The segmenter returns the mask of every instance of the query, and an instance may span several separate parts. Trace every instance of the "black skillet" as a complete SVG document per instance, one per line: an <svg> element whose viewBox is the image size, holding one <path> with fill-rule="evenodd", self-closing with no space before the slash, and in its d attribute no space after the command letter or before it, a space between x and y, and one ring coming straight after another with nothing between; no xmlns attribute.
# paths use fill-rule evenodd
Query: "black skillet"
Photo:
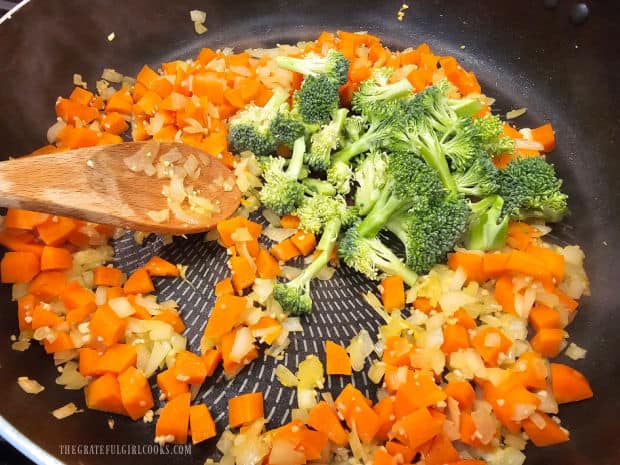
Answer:
<svg viewBox="0 0 620 465"><path fill-rule="evenodd" d="M558 243L580 243L587 253L586 267L592 280L592 297L584 299L579 317L570 329L573 340L588 349L587 359L573 364L590 378L596 396L594 400L562 407L561 418L571 433L571 442L560 446L527 451L528 464L617 464L620 460L618 441L620 325L618 279L620 217L618 213L620 163L614 146L620 136L618 115L620 64L617 35L620 7L613 1L592 2L590 18L578 27L569 21L572 2L562 0L556 8L545 10L542 0L517 2L412 0L402 23L396 19L401 2L364 0L327 2L274 0L229 2L136 0L112 1L40 0L28 3L0 28L0 154L3 158L28 152L44 143L46 129L54 119L53 106L56 96L68 94L75 71L92 85L104 66L133 76L144 62L155 67L164 60L193 57L202 46L243 49L316 38L321 30L367 30L379 35L394 49L428 42L437 53L455 55L466 68L474 70L487 94L497 98L497 112L526 106L529 112L518 121L521 126L532 126L550 120L557 130L558 148L550 157L565 180L571 200L571 216L553 232ZM54 385L55 369L38 347L21 354L10 350L10 335L18 332L9 286L0 287L0 325L0 434L34 461L42 463L101 464L113 463L200 464L214 453L215 440L167 456L149 449L153 439L153 426L116 417L114 430L108 428L108 415L90 410L59 422L48 412L72 400L83 407L82 393L64 391ZM190 265L189 279L196 289L161 281L157 286L165 298L179 296L191 328L188 335L194 349L212 299L212 283L224 273L222 252L197 238L178 240L167 248L155 239L140 249L127 237L116 244L119 267L133 269L155 252ZM344 342L362 328L372 329L378 321L357 295L370 285L351 272L339 272L335 279L316 287L317 308L304 334L296 337L285 362L291 368L308 352L322 351L318 342L328 337ZM266 408L274 427L285 419L293 396L271 380L273 362L257 363L230 384L221 380L207 385L202 394L223 427L227 396L259 388L267 393ZM22 374L37 379L48 388L38 396L28 396L18 388L15 379ZM197 37L188 16L191 9L206 9L208 33ZM328 386L336 393L343 384L335 380ZM356 376L357 386L368 386L364 376ZM113 31L116 37L111 43L106 37ZM77 445L94 446L87 451ZM125 445L141 446L133 451Z"/></svg>

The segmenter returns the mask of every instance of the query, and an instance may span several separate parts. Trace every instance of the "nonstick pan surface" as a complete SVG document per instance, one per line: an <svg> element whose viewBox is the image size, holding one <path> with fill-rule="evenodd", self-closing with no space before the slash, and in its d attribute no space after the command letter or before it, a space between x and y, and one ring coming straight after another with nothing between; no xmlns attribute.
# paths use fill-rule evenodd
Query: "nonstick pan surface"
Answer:
<svg viewBox="0 0 620 465"><path fill-rule="evenodd" d="M70 93L73 73L79 73L92 85L106 66L134 76L144 63L156 67L163 61L194 56L201 47L259 47L316 38L321 30L367 30L378 35L393 49L428 42L436 53L453 55L468 69L474 70L487 94L498 99L494 109L500 112L527 106L528 111L517 123L529 127L551 120L557 132L558 148L549 156L563 178L571 200L571 216L553 230L557 243L579 243L586 252L586 267L592 282L592 296L583 300L581 313L569 329L573 341L589 350L586 360L571 363L588 376L595 393L595 399L561 408L562 423L572 432L570 443L546 449L527 449L528 464L614 464L620 462L620 448L617 443L620 403L618 395L620 339L618 268L620 165L615 146L620 136L618 115L620 54L616 37L620 6L614 2L592 2L590 18L581 27L569 23L570 2L562 0L556 9L544 9L542 1L513 2L416 0L410 3L403 22L396 20L400 2L354 1L188 1L130 0L119 1L39 0L28 3L0 26L0 155L3 159L31 151L44 143L45 132L55 117L52 107L57 96ZM34 461L42 463L101 464L201 464L215 452L215 440L172 454L146 453L135 455L118 445L152 445L155 426L116 417L114 430L108 427L108 414L88 410L59 422L48 412L70 401L84 406L82 392L64 391L53 382L58 373L38 346L23 353L11 351L9 336L18 332L9 286L0 287L0 434ZM186 335L195 350L213 300L213 284L225 274L224 253L215 244L203 242L201 237L179 238L166 248L158 238L138 247L128 235L116 243L116 264L125 270L134 269L155 253L189 266L188 283L165 281L155 283L163 299L178 298L189 329ZM374 286L349 270L341 269L332 280L315 285L316 310L305 322L306 332L295 336L283 363L292 368L309 353L323 354L322 341L328 338L345 343L363 327L373 333L378 319L358 294ZM200 397L213 410L220 431L225 427L227 399L239 392L262 390L266 398L266 412L273 428L289 418L289 407L296 403L291 390L284 389L272 378L274 360L257 361L230 383L217 374L204 388ZM16 385L17 376L30 376L47 386L38 396L28 396ZM191 9L207 10L208 33L197 37L188 16ZM353 378L358 388L372 389L363 372ZM330 379L326 387L337 394L344 382ZM71 445L102 445L86 451ZM113 31L116 37L111 43L106 37Z"/></svg>

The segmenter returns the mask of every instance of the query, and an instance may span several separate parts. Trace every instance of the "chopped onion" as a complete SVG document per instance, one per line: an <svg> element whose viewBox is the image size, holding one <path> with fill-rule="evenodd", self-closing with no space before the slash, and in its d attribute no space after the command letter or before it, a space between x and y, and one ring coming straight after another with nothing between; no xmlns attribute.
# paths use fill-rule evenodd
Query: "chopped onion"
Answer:
<svg viewBox="0 0 620 465"><path fill-rule="evenodd" d="M30 283L16 283L12 285L12 295L11 297L13 301L16 301L22 297L23 297L28 294L29 284Z"/></svg>
<svg viewBox="0 0 620 465"><path fill-rule="evenodd" d="M201 10L191 10L190 13L190 17L192 22L196 22L203 23L206 21L206 12Z"/></svg>
<svg viewBox="0 0 620 465"><path fill-rule="evenodd" d="M125 318L130 316L134 314L135 310L129 301L126 297L119 297L108 300L109 307L121 318Z"/></svg>
<svg viewBox="0 0 620 465"><path fill-rule="evenodd" d="M120 83L124 76L113 69L107 68L105 68L102 73L101 78L109 82L116 83Z"/></svg>
<svg viewBox="0 0 620 465"><path fill-rule="evenodd" d="M286 440L277 439L272 443L272 447L269 456L268 463L272 465L301 465L306 463L305 454L295 449L295 444L292 443Z"/></svg>
<svg viewBox="0 0 620 465"><path fill-rule="evenodd" d="M60 385L64 386L65 389L72 390L77 390L81 389L89 383L89 379L81 374L78 370L78 364L75 362L68 362L63 366L63 370L60 376L56 378L55 382Z"/></svg>
<svg viewBox="0 0 620 465"><path fill-rule="evenodd" d="M24 376L22 376L17 378L17 382L21 389L25 392L31 394L37 394L43 391L46 388L35 380L29 378Z"/></svg>
<svg viewBox="0 0 620 465"><path fill-rule="evenodd" d="M364 367L366 359L374 350L374 343L366 330L361 330L357 335L353 337L347 349L351 359L351 364L354 371L361 371Z"/></svg>
<svg viewBox="0 0 620 465"><path fill-rule="evenodd" d="M298 317L290 317L288 318L282 322L282 327L288 332L303 332L303 326L301 325L300 318Z"/></svg>
<svg viewBox="0 0 620 465"><path fill-rule="evenodd" d="M231 349L230 355L230 359L235 362L239 363L243 361L244 357L251 351L254 346L253 344L254 340L251 332L249 328L245 327L240 327L237 331L235 337L233 345Z"/></svg>
<svg viewBox="0 0 620 465"><path fill-rule="evenodd" d="M282 276L289 281L294 279L300 275L303 270L299 268L287 265L283 265L282 267L281 265Z"/></svg>
<svg viewBox="0 0 620 465"><path fill-rule="evenodd" d="M518 149L535 150L539 151L543 151L545 149L544 148L543 144L533 140L520 139L516 139L515 142L515 148Z"/></svg>
<svg viewBox="0 0 620 465"><path fill-rule="evenodd" d="M372 362L372 363L368 371L368 377L373 383L378 384L380 383L385 373L386 369L385 363L377 360Z"/></svg>
<svg viewBox="0 0 620 465"><path fill-rule="evenodd" d="M95 304L98 305L104 305L107 301L107 288L104 286L98 286L95 292Z"/></svg>
<svg viewBox="0 0 620 465"><path fill-rule="evenodd" d="M264 217L270 225L278 229L281 225L280 218L274 211L270 209L264 208L262 212L262 213Z"/></svg>
<svg viewBox="0 0 620 465"><path fill-rule="evenodd" d="M506 114L506 118L507 120L514 119L526 113L527 109L528 108L521 108L513 110L507 112Z"/></svg>
<svg viewBox="0 0 620 465"><path fill-rule="evenodd" d="M60 420L68 417L76 413L81 412L73 402L71 402L59 408L54 410L51 412L54 417Z"/></svg>
<svg viewBox="0 0 620 465"><path fill-rule="evenodd" d="M587 351L574 343L570 343L565 352L566 356L573 360L578 360L583 359L586 357Z"/></svg>
<svg viewBox="0 0 620 465"><path fill-rule="evenodd" d="M55 143L58 139L60 132L66 127L66 123L60 118L47 130L47 139L50 144Z"/></svg>
<svg viewBox="0 0 620 465"><path fill-rule="evenodd" d="M275 375L278 380L283 386L288 387L294 387L298 385L298 380L294 373L282 364L278 364L275 369Z"/></svg>
<svg viewBox="0 0 620 465"><path fill-rule="evenodd" d="M167 209L157 210L159 211L151 210L146 212L147 216L153 221L157 223L162 223L168 221L170 216L170 210L166 208Z"/></svg>
<svg viewBox="0 0 620 465"><path fill-rule="evenodd" d="M280 242L294 235L298 231L292 228L279 228L272 225L268 225L263 231L262 234L269 239L275 242Z"/></svg>
<svg viewBox="0 0 620 465"><path fill-rule="evenodd" d="M326 266L325 266L317 273L316 278L323 281L327 281L331 279L336 271L336 269L332 267Z"/></svg>

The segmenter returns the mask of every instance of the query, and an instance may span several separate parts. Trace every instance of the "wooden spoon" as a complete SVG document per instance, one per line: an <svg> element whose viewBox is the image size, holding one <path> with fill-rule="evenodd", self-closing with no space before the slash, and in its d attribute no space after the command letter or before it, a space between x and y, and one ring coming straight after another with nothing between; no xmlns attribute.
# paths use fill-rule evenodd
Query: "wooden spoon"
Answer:
<svg viewBox="0 0 620 465"><path fill-rule="evenodd" d="M200 157L198 149L181 143L165 142L131 142L114 145L89 147L59 153L18 158L0 163L0 206L43 212L148 232L179 234L195 233L209 230L218 222L230 216L240 204L240 192L236 186L234 174L215 158L207 155ZM201 219L195 225L178 220L171 211L167 221L159 223L150 218L147 212L160 211L168 207L167 200L162 193L162 187L171 183L169 178L159 179L155 176L148 176L143 172L132 172L124 160L139 153L155 152L160 157L173 150L178 150L184 158L193 154L197 159L206 160L208 164L200 163L201 174L191 183L201 196L208 199L219 207L219 211Z"/></svg>

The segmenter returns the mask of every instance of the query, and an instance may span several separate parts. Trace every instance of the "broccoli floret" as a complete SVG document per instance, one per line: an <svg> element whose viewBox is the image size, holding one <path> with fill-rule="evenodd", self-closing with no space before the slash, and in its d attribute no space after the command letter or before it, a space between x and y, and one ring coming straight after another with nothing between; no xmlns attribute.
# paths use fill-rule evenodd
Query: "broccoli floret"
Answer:
<svg viewBox="0 0 620 465"><path fill-rule="evenodd" d="M364 117L357 115L352 115L345 119L344 126L344 130L342 134L341 141L342 146L352 143L359 139L366 130L367 121Z"/></svg>
<svg viewBox="0 0 620 465"><path fill-rule="evenodd" d="M387 101L401 99L411 94L413 87L407 79L403 79L395 83L389 84L388 81L393 73L393 69L389 68L381 68L375 70L371 78L361 83L360 88L352 95L352 110L367 117L370 115L375 115L381 112L390 110L389 106L383 105Z"/></svg>
<svg viewBox="0 0 620 465"><path fill-rule="evenodd" d="M406 256L406 264L417 273L426 273L435 265L445 260L448 252L452 251L466 229L469 212L467 204L460 196L446 195L441 200L434 202L423 208L416 208L391 218L386 225L387 229L396 235L405 246Z"/></svg>
<svg viewBox="0 0 620 465"><path fill-rule="evenodd" d="M310 168L315 171L323 171L327 170L331 163L331 152L338 148L344 123L348 110L344 108L337 110L333 116L332 121L325 125L317 132L312 135L311 140L311 146L309 151L306 155L305 161Z"/></svg>
<svg viewBox="0 0 620 465"><path fill-rule="evenodd" d="M417 94L415 99L423 108L429 120L431 127L440 133L444 133L449 132L452 126L457 123L458 119L464 117L470 117L482 109L482 105L478 99L474 98L451 99L446 96L451 85L445 80L429 87Z"/></svg>
<svg viewBox="0 0 620 465"><path fill-rule="evenodd" d="M294 141L303 136L306 132L306 127L302 120L296 118L287 108L282 108L275 117L270 127L270 131L276 142L276 144L281 144L291 148L294 142Z"/></svg>
<svg viewBox="0 0 620 465"><path fill-rule="evenodd" d="M312 299L310 293L310 285L311 281L327 264L337 240L341 226L341 222L339 218L334 216L326 223L320 240L316 248L322 252L310 265L303 270L301 274L291 281L287 283L277 283L274 288L274 297L286 312L293 315L298 315L309 314L312 310Z"/></svg>
<svg viewBox="0 0 620 465"><path fill-rule="evenodd" d="M500 175L500 186L499 194L504 198L504 213L513 218L522 219L535 217L542 218L550 222L556 222L561 221L568 211L567 202L567 195L561 192L562 180L557 177L553 165L549 164L541 157L530 157L526 158L517 158L511 161L504 169L499 171Z"/></svg>
<svg viewBox="0 0 620 465"><path fill-rule="evenodd" d="M371 152L357 167L354 173L354 178L358 185L355 194L355 204L359 209L360 216L364 216L368 214L380 196L382 187L384 187L387 179L388 155L384 152Z"/></svg>
<svg viewBox="0 0 620 465"><path fill-rule="evenodd" d="M319 75L315 76L307 76L302 83L301 88L294 93L294 111L298 112L306 123L313 124L323 124L328 123L332 114L338 109L339 103L339 86L337 82L329 78L325 75Z"/></svg>
<svg viewBox="0 0 620 465"><path fill-rule="evenodd" d="M337 193L336 187L327 181L309 177L302 180L302 184L306 193L313 194L318 194L327 196L331 196Z"/></svg>
<svg viewBox="0 0 620 465"><path fill-rule="evenodd" d="M418 157L411 153L396 152L389 155L388 161L386 182L380 192L379 196L367 216L358 225L359 235L366 237L373 237L382 229L391 217L415 208L422 209L429 204L433 203L445 193L437 173Z"/></svg>
<svg viewBox="0 0 620 465"><path fill-rule="evenodd" d="M349 208L344 198L340 195L330 195L316 194L318 195L305 196L295 214L300 218L300 225L302 229L310 231L316 234L320 233L328 222L334 217L338 217L343 225L347 226L353 223L357 218L357 212L355 208Z"/></svg>
<svg viewBox="0 0 620 465"><path fill-rule="evenodd" d="M283 56L277 56L276 61L279 66L285 69L303 74L305 76L310 76L325 75L339 85L346 84L349 65L349 60L341 53L331 48L325 57L312 53L308 54L303 58L295 58Z"/></svg>
<svg viewBox="0 0 620 465"><path fill-rule="evenodd" d="M338 254L348 266L360 272L370 279L377 280L381 272L391 275L397 275L402 277L404 282L411 286L413 286L417 280L417 274L406 266L398 256L377 237L367 238L360 235L355 225L348 229L342 238L339 245Z"/></svg>
<svg viewBox="0 0 620 465"><path fill-rule="evenodd" d="M484 197L496 193L500 189L499 178L499 170L496 168L491 159L484 150L479 152L475 159L466 171L453 173L453 177L456 183L458 191L463 194L480 197Z"/></svg>
<svg viewBox="0 0 620 465"><path fill-rule="evenodd" d="M464 118L460 118L455 124L450 131L441 136L440 141L442 149L449 161L450 167L454 170L461 171L466 169L477 157L482 148L480 139L470 119Z"/></svg>
<svg viewBox="0 0 620 465"><path fill-rule="evenodd" d="M258 156L262 156L275 153L277 142L271 131L271 125L277 117L281 106L288 100L288 93L282 89L278 88L263 108L250 103L245 109L237 113L230 121L228 138L231 150L236 153L238 153L249 150Z"/></svg>
<svg viewBox="0 0 620 465"><path fill-rule="evenodd" d="M483 149L492 156L507 153L513 153L515 148L514 141L510 138L504 136L503 127L503 123L498 116L487 115L483 117L475 119L473 123L475 129L478 133L481 143Z"/></svg>
<svg viewBox="0 0 620 465"><path fill-rule="evenodd" d="M292 155L287 168L284 169L286 159L279 157L269 157L263 163L263 172L264 184L260 192L260 199L263 204L274 211L279 215L290 213L297 207L303 198L304 188L298 180L302 173L305 148L305 142L303 136L295 141Z"/></svg>
<svg viewBox="0 0 620 465"><path fill-rule="evenodd" d="M470 215L468 229L465 239L465 245L468 249L485 251L492 250L497 250L503 248L506 243L508 230L509 216L502 214L504 203L503 198L497 195L492 195L470 205Z"/></svg>
<svg viewBox="0 0 620 465"><path fill-rule="evenodd" d="M327 181L333 185L336 188L337 192L345 195L350 193L350 184L353 177L353 171L351 167L348 163L336 161L327 171Z"/></svg>

